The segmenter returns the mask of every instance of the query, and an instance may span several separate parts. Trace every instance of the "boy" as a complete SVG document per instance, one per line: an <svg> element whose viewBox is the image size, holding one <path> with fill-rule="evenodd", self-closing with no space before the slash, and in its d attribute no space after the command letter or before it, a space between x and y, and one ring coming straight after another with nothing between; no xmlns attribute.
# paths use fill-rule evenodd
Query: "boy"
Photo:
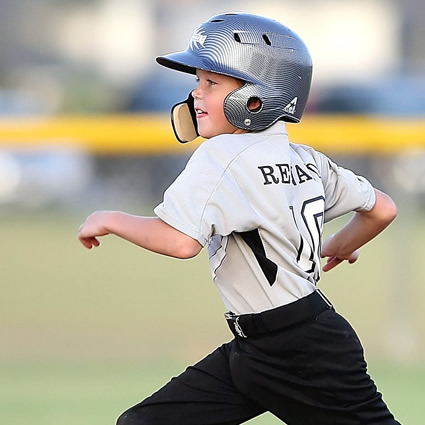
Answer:
<svg viewBox="0 0 425 425"><path fill-rule="evenodd" d="M396 207L388 196L372 187L368 181L338 166L310 147L289 143L284 121L299 122L309 94L312 68L309 52L297 35L275 21L250 14L224 14L212 18L197 29L185 51L157 58L160 65L196 75L198 83L188 99L172 108L173 127L179 141L188 142L199 135L207 139L194 153L185 169L165 193L163 202L155 209L156 217L140 217L119 212L103 211L92 214L80 228L79 239L88 248L99 245L98 236L114 234L151 251L179 258L191 258L207 245L214 281L228 310L226 318L235 337L145 400L122 414L117 425L221 425L240 424L268 410L289 425L398 425L367 373L361 345L354 331L316 287L320 274L320 256L328 258L323 270L328 271L344 260L356 262L358 249L380 233L396 217ZM324 222L354 210L353 219L321 245L321 237Z"/></svg>

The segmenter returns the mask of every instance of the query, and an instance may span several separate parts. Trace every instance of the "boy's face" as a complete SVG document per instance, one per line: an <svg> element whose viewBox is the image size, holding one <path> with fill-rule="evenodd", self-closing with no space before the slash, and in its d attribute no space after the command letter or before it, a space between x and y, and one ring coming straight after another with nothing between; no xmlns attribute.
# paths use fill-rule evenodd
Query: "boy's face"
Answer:
<svg viewBox="0 0 425 425"><path fill-rule="evenodd" d="M192 93L198 126L198 133L203 137L207 139L221 134L241 133L245 131L233 126L226 118L224 112L224 100L230 92L242 86L242 82L232 77L198 69L196 73L198 84Z"/></svg>

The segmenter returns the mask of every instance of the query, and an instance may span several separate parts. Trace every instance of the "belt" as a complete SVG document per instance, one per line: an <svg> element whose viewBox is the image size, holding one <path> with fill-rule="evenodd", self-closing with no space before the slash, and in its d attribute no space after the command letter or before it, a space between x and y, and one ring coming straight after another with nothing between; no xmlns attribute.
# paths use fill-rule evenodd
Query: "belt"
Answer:
<svg viewBox="0 0 425 425"><path fill-rule="evenodd" d="M315 318L322 312L328 309L333 309L332 305L327 299L319 290L315 290L314 292L307 296L289 304L259 313L237 315L232 312L228 312L224 315L231 331L234 335L242 338L257 337L269 333L280 331L298 326Z"/></svg>

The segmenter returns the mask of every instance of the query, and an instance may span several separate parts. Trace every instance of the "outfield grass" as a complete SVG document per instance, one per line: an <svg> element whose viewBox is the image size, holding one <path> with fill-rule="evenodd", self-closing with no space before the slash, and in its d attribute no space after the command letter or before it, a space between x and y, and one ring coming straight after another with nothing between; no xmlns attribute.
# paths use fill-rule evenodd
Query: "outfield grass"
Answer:
<svg viewBox="0 0 425 425"><path fill-rule="evenodd" d="M195 362L222 342L231 339L222 316L224 308L211 282L205 253L193 260L180 261L145 252L113 237L103 239L101 248L89 252L81 247L76 238L77 227L85 215L43 214L31 215L17 214L0 216L1 242L0 355L0 409L2 422L9 425L36 425L88 423L92 425L112 424L119 413L157 389L173 375L180 373L187 364ZM354 325L364 343L371 372L390 407L403 424L423 425L422 404L425 395L424 329L425 315L422 306L424 297L424 271L407 252L411 252L393 241L416 243L416 252L422 252L423 223L411 234L400 223L363 250L360 262L354 266L345 265L323 277L321 286L337 307ZM270 416L265 415L250 422L257 425L272 425L280 422Z"/></svg>

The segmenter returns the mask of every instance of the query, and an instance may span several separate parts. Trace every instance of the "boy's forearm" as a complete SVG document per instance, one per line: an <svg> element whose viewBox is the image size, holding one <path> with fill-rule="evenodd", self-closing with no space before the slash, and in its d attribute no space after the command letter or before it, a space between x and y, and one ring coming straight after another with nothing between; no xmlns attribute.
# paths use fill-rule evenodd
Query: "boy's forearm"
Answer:
<svg viewBox="0 0 425 425"><path fill-rule="evenodd" d="M342 258L346 257L381 233L395 218L397 214L397 210L395 204L389 196L377 190L376 191L376 202L374 207L369 212L357 212L347 224L326 241L322 254L326 256L336 255Z"/></svg>
<svg viewBox="0 0 425 425"><path fill-rule="evenodd" d="M326 256L330 256L334 255L341 258L347 258L352 253L367 243L380 233L384 228L378 228L373 221L357 212L348 223L328 239L326 245L322 251L322 254Z"/></svg>
<svg viewBox="0 0 425 425"><path fill-rule="evenodd" d="M126 240L151 251L170 256L181 258L190 258L197 254L202 248L198 242L170 226L159 218L155 217L146 217L136 216L120 212L111 213L107 221L106 226L109 233L114 234Z"/></svg>
<svg viewBox="0 0 425 425"><path fill-rule="evenodd" d="M105 227L109 234L113 234L148 250L158 253L179 258L189 258L198 254L202 247L197 241L172 227L157 217L144 217L132 215L121 212L111 212L108 216L105 223Z"/></svg>

